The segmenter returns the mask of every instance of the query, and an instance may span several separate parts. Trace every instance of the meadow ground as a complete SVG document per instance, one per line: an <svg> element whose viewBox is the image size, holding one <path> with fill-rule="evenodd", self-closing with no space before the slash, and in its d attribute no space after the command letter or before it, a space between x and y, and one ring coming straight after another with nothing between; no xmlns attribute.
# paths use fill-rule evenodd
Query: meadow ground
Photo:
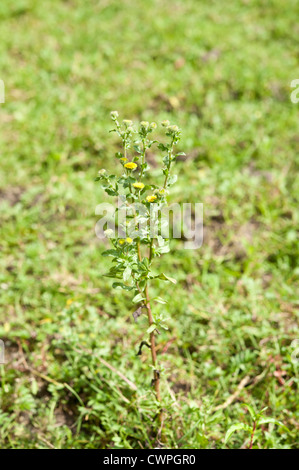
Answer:
<svg viewBox="0 0 299 470"><path fill-rule="evenodd" d="M157 445L153 419L155 409L146 350L140 358L135 357L145 326L144 320L134 324L129 293L111 289L111 279L103 277L109 262L100 256L105 246L95 237L96 205L106 199L94 178L100 168L112 168L115 148L109 117L110 110L117 109L123 118L161 121L166 118L182 127L183 134L180 150L187 154L178 164L179 179L172 196L172 202L204 202L204 245L198 250L185 251L181 240L171 242L171 252L160 259L160 267L178 280L177 285L152 285L154 292L169 301L157 307L167 313L169 330L159 335L158 350L166 370L162 395L166 411L164 446L182 448L239 448L248 445L248 433L241 429L224 445L225 432L233 424L251 422L245 402L258 411L266 407L265 416L280 420L290 431L273 423L263 424L253 447L268 448L294 448L296 444L296 388L298 369L293 341L299 337L296 319L298 312L298 138L298 105L290 102L290 82L298 77L298 2L291 0L172 1L38 0L17 0L0 4L0 77L6 84L6 103L0 105L1 144L0 193L1 205L0 338L5 342L6 364L0 366L1 380L0 442L2 448L150 448ZM103 359L136 385L135 391L114 371L105 366ZM153 168L160 156L150 155Z"/></svg>

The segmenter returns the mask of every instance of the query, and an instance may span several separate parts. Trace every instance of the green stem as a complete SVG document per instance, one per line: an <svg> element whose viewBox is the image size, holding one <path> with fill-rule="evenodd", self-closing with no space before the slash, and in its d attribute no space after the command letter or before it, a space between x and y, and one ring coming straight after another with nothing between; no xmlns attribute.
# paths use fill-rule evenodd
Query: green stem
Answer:
<svg viewBox="0 0 299 470"><path fill-rule="evenodd" d="M170 174L170 170L172 161L173 151L174 143L174 139L173 137L171 144L171 145L168 151L169 163L169 164L167 168L168 172L166 176L165 175L165 179L164 183L163 188L166 189L167 182Z"/></svg>

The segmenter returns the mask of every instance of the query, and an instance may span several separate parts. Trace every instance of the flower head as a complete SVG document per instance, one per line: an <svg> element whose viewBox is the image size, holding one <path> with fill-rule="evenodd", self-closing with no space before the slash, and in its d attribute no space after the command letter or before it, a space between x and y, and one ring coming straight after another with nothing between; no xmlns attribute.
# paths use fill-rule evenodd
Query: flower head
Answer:
<svg viewBox="0 0 299 470"><path fill-rule="evenodd" d="M135 182L137 183L133 183L133 187L140 190L144 188L145 185L144 184L140 182Z"/></svg>
<svg viewBox="0 0 299 470"><path fill-rule="evenodd" d="M150 125L151 129L156 129L157 128L157 124L154 122L153 121Z"/></svg>
<svg viewBox="0 0 299 470"><path fill-rule="evenodd" d="M169 120L165 120L161 122L161 125L164 127L168 127L170 124Z"/></svg>
<svg viewBox="0 0 299 470"><path fill-rule="evenodd" d="M104 175L106 172L106 170L104 169L102 169L98 171L99 176L100 175Z"/></svg>
<svg viewBox="0 0 299 470"><path fill-rule="evenodd" d="M173 126L169 126L167 127L167 131L168 131L175 134L179 132L179 127L176 125L171 125Z"/></svg>
<svg viewBox="0 0 299 470"><path fill-rule="evenodd" d="M105 234L106 238L112 238L114 234L114 231L112 229L108 229L104 231L104 236Z"/></svg>
<svg viewBox="0 0 299 470"><path fill-rule="evenodd" d="M127 237L126 240L127 243L131 244L133 241L133 239L129 237Z"/></svg>
<svg viewBox="0 0 299 470"><path fill-rule="evenodd" d="M118 243L121 245L123 245L125 242L125 240L123 239L119 239Z"/></svg>
<svg viewBox="0 0 299 470"><path fill-rule="evenodd" d="M154 202L157 198L157 196L155 195L150 195L146 197L147 202L151 202L150 203Z"/></svg>
<svg viewBox="0 0 299 470"><path fill-rule="evenodd" d="M124 167L130 170L135 170L137 168L137 164L133 162L129 162L125 164Z"/></svg>
<svg viewBox="0 0 299 470"><path fill-rule="evenodd" d="M110 115L113 120L116 120L119 115L117 111L111 111Z"/></svg>
<svg viewBox="0 0 299 470"><path fill-rule="evenodd" d="M123 119L123 124L127 127L129 127L133 125L133 124L132 120L129 120L125 119L124 121Z"/></svg>
<svg viewBox="0 0 299 470"><path fill-rule="evenodd" d="M144 129L148 129L149 125L149 122L145 121L141 121L140 126Z"/></svg>
<svg viewBox="0 0 299 470"><path fill-rule="evenodd" d="M120 161L125 162L129 161L128 160L126 157L122 157L121 159L120 157Z"/></svg>

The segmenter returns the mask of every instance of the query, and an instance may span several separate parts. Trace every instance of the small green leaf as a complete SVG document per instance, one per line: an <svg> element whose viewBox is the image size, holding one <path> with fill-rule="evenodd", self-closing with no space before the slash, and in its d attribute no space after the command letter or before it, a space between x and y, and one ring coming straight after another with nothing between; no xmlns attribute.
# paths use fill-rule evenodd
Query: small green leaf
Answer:
<svg viewBox="0 0 299 470"><path fill-rule="evenodd" d="M231 426L227 431L225 436L224 443L226 444L234 432L240 430L244 430L248 429L248 426L246 424L242 423L238 423Z"/></svg>
<svg viewBox="0 0 299 470"><path fill-rule="evenodd" d="M255 421L257 417L255 412L252 406L248 404L244 404L244 405L248 410L250 414L252 419L254 420L252 421Z"/></svg>
<svg viewBox="0 0 299 470"><path fill-rule="evenodd" d="M132 270L129 266L127 267L126 268L123 273L123 278L125 282L128 281L131 275Z"/></svg>
<svg viewBox="0 0 299 470"><path fill-rule="evenodd" d="M111 249L104 251L102 254L102 256L118 256L118 251L113 249Z"/></svg>
<svg viewBox="0 0 299 470"><path fill-rule="evenodd" d="M133 147L136 152L140 154L142 154L142 151L140 147L141 146L135 145Z"/></svg>
<svg viewBox="0 0 299 470"><path fill-rule="evenodd" d="M167 276L163 273L162 273L157 276L154 277L162 280L173 282L171 283L175 284L178 282L176 280L168 276Z"/></svg>
<svg viewBox="0 0 299 470"><path fill-rule="evenodd" d="M158 146L159 149L163 151L168 151L168 146L164 145L163 143L159 143Z"/></svg>
<svg viewBox="0 0 299 470"><path fill-rule="evenodd" d="M169 186L175 183L176 183L178 177L176 176L178 175L173 175L169 177L167 185Z"/></svg>
<svg viewBox="0 0 299 470"><path fill-rule="evenodd" d="M125 285L125 284L118 282L116 282L112 284L112 287L115 288L119 287L127 291L130 291L134 289L134 287Z"/></svg>
<svg viewBox="0 0 299 470"><path fill-rule="evenodd" d="M157 325L153 324L147 329L147 333L149 334L153 332L156 328L156 326Z"/></svg>
<svg viewBox="0 0 299 470"><path fill-rule="evenodd" d="M166 301L160 297L155 297L157 298L152 299L161 304L165 304L168 302Z"/></svg>
<svg viewBox="0 0 299 470"><path fill-rule="evenodd" d="M170 251L170 247L169 244L165 244L164 246L158 248L156 251L161 254L168 253Z"/></svg>
<svg viewBox="0 0 299 470"><path fill-rule="evenodd" d="M290 433L290 430L282 423L274 418L268 417L264 417L266 418L261 418L258 422L259 425L264 424L268 424L272 423L277 425L281 427L286 431L289 433Z"/></svg>
<svg viewBox="0 0 299 470"><path fill-rule="evenodd" d="M145 299L141 293L138 294L134 297L132 301L134 302L132 303L139 303L143 301L144 299L145 301Z"/></svg>

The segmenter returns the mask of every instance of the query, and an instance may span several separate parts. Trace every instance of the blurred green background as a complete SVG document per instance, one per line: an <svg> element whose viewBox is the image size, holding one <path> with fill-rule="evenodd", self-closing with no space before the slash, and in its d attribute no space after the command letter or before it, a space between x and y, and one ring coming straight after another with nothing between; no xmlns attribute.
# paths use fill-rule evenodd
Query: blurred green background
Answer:
<svg viewBox="0 0 299 470"><path fill-rule="evenodd" d="M299 338L296 317L298 313L298 105L290 102L290 82L298 77L298 24L299 6L296 0L167 1L43 0L2 0L0 6L0 77L6 85L6 102L0 105L1 145L0 182L1 227L0 284L0 337L5 342L6 364L0 366L1 380L0 444L4 448L151 448L157 446L154 422L155 409L146 350L140 360L135 356L147 322L133 323L130 296L112 289L110 280L102 276L107 270L107 259L100 257L105 245L95 237L95 206L107 198L94 180L99 168L114 168L115 138L110 133L110 111L117 108L122 118L157 121L168 119L182 128L183 135L179 150L187 154L178 164L179 180L172 193L171 202L204 202L204 245L197 251L184 250L182 241L172 241L171 252L162 258L159 266L178 281L177 286L153 285L154 292L168 300L167 306L159 305L169 318L169 330L158 337L160 358L166 369L163 396L166 412L164 447L201 448L224 448L224 435L231 424L251 422L244 402L258 411L267 406L265 414L287 425L289 432L272 422L259 429L254 448L287 448L296 447L296 387L298 372L292 340ZM239 448L248 445L248 435L241 429L229 440L228 447ZM133 391L123 379L100 361L101 357L137 385ZM159 163L159 155L150 155L153 168Z"/></svg>

